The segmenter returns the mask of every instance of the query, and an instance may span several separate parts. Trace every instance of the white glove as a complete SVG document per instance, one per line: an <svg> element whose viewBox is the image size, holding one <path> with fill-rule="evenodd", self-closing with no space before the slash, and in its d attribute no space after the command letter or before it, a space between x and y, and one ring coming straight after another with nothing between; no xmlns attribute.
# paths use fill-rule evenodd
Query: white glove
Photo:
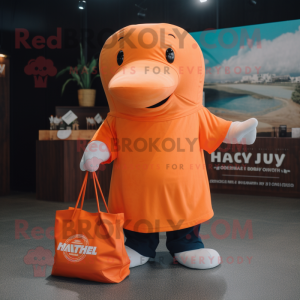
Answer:
<svg viewBox="0 0 300 300"><path fill-rule="evenodd" d="M230 127L227 133L226 137L223 142L229 144L240 144L238 143L250 145L254 143L256 139L256 128L258 124L257 118L256 120L254 117L243 122L233 122Z"/></svg>
<svg viewBox="0 0 300 300"><path fill-rule="evenodd" d="M109 150L106 145L103 142L99 141L93 141L87 145L80 163L80 168L83 172L84 171L94 172L98 170L100 163L109 159L111 155Z"/></svg>

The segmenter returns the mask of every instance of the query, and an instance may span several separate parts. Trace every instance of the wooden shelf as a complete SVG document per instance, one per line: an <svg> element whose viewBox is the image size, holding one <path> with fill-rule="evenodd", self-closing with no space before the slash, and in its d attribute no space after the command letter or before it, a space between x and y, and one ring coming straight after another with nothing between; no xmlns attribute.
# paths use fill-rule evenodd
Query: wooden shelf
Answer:
<svg viewBox="0 0 300 300"><path fill-rule="evenodd" d="M109 111L109 107L100 106L98 107L92 107L72 106L67 106L61 107L63 106L57 106L55 109L55 114L60 117L66 114L70 110L78 117L79 127L80 130L85 130L87 129L87 125L86 118L89 117L94 117L99 113L102 117L104 119L106 118Z"/></svg>
<svg viewBox="0 0 300 300"><path fill-rule="evenodd" d="M96 131L97 130L73 130L70 136L66 139L64 140L91 140L94 135ZM39 130L39 140L42 141L47 141L51 140L56 141L63 141L57 137L57 134L58 130Z"/></svg>

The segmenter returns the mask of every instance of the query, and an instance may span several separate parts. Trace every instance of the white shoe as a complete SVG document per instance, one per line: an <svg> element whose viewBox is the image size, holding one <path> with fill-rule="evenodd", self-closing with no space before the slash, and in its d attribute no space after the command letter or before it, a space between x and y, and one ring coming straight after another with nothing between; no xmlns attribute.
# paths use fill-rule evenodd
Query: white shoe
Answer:
<svg viewBox="0 0 300 300"><path fill-rule="evenodd" d="M216 250L205 248L193 250L177 253L175 253L175 257L178 262L183 265L190 268L199 269L208 269L213 268L217 266L221 263L221 258L219 254Z"/></svg>
<svg viewBox="0 0 300 300"><path fill-rule="evenodd" d="M140 254L134 250L130 248L127 246L125 246L125 248L130 260L130 264L129 268L131 268L145 264L149 259L149 257L146 257Z"/></svg>

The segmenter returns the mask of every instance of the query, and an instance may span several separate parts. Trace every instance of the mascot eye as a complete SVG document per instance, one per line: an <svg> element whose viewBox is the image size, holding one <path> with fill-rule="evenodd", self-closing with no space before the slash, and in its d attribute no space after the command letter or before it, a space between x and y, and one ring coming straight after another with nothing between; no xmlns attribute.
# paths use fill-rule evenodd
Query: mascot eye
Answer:
<svg viewBox="0 0 300 300"><path fill-rule="evenodd" d="M117 56L117 62L119 66L123 63L124 58L124 54L122 50L120 50Z"/></svg>
<svg viewBox="0 0 300 300"><path fill-rule="evenodd" d="M166 51L166 58L169 63L173 63L175 58L175 56L174 51L170 48L169 47Z"/></svg>

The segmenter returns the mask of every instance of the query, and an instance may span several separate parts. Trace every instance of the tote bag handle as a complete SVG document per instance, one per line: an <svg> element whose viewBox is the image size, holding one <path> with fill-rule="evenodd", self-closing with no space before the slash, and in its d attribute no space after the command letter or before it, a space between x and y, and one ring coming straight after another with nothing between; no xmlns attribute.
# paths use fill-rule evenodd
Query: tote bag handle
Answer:
<svg viewBox="0 0 300 300"><path fill-rule="evenodd" d="M97 189L95 184L95 180L97 184L101 194L102 199L106 209L107 213L109 213L109 210L106 202L101 188L96 174L94 171L93 174L94 183L96 198L98 203L99 203L98 200Z"/></svg>
<svg viewBox="0 0 300 300"><path fill-rule="evenodd" d="M87 184L88 174L89 172L87 171L84 178L83 184L80 191L72 217L73 218L77 210L80 200L80 199L82 195L80 211L81 209L82 211L83 206L86 189ZM97 204L98 213L101 213L100 208L97 190L96 183L97 183L99 189L102 197L102 199L105 205L107 213L109 213L108 207L106 202L101 188L96 174L95 172L92 172L93 179L95 191L96 198Z"/></svg>

